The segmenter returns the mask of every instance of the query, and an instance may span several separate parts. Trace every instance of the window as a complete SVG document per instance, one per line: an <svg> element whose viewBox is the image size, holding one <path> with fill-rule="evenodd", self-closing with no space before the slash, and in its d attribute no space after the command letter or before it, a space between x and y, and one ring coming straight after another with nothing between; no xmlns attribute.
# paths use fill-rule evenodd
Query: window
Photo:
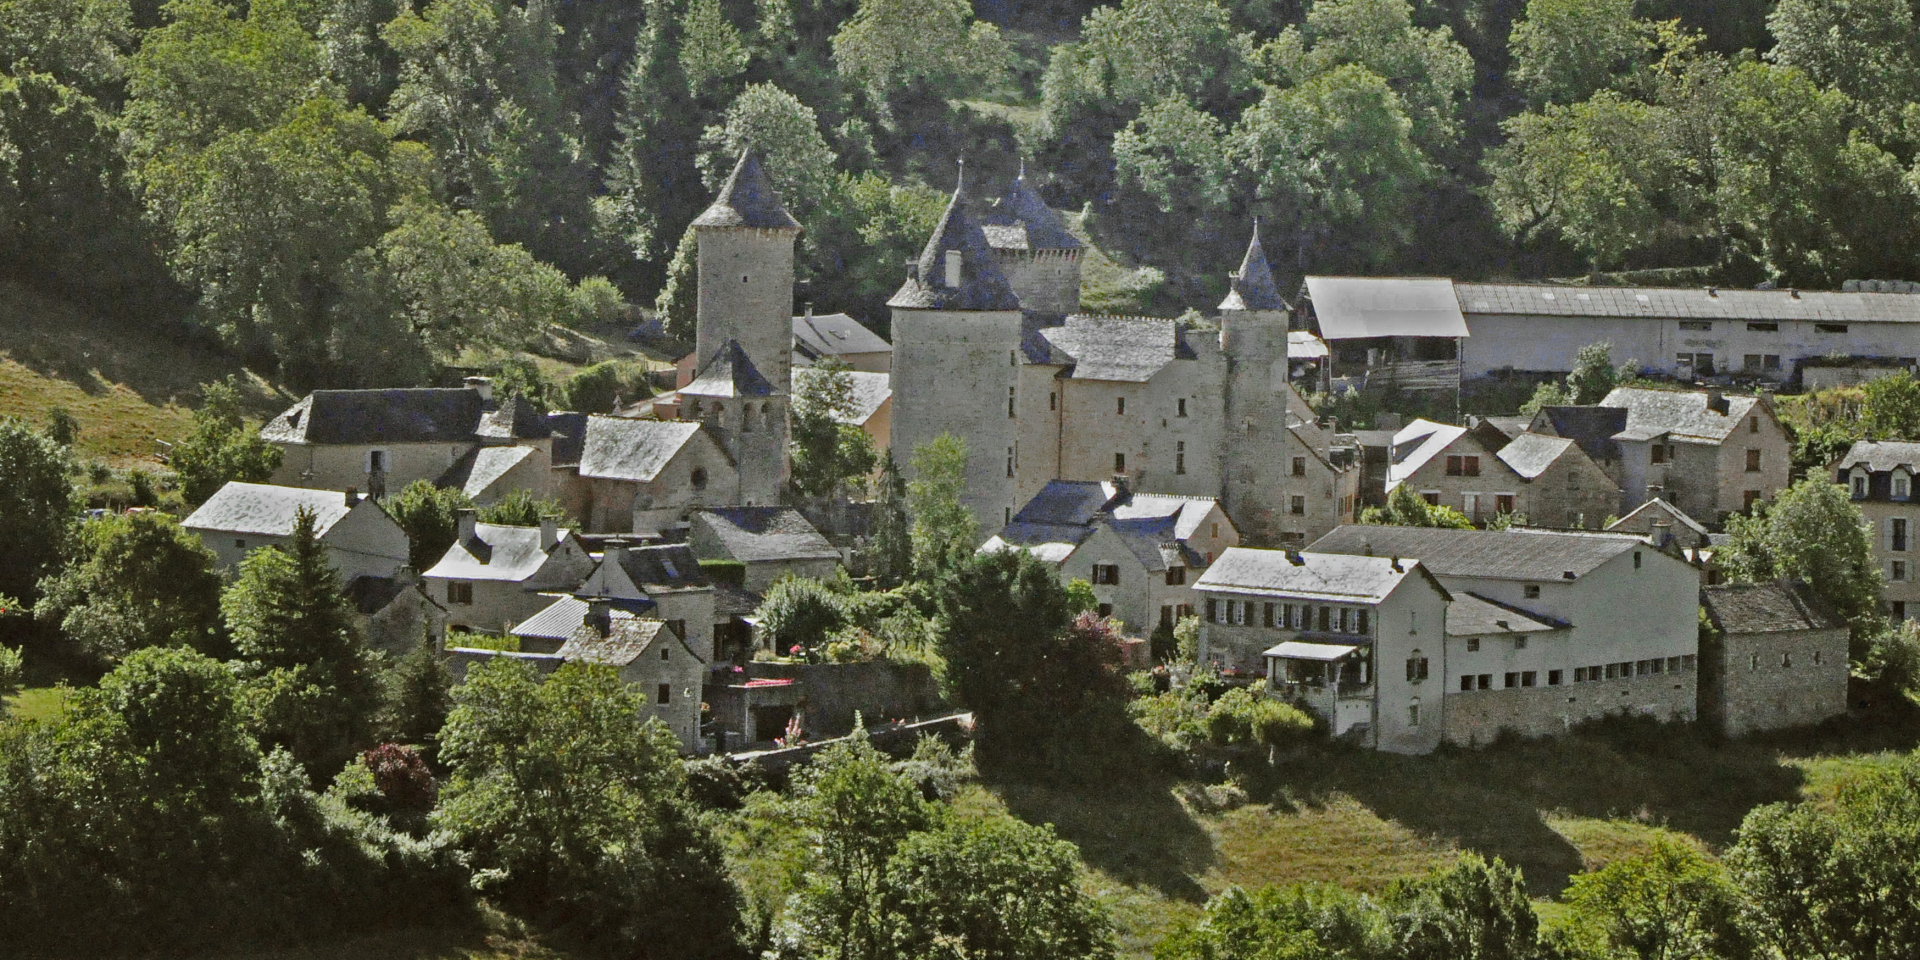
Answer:
<svg viewBox="0 0 1920 960"><path fill-rule="evenodd" d="M1892 561L1890 565L1891 569L1889 579L1894 582L1905 582L1907 579L1907 563L1904 561Z"/></svg>
<svg viewBox="0 0 1920 960"><path fill-rule="evenodd" d="M1049 392L1049 410L1052 411L1057 409L1057 392Z"/></svg>
<svg viewBox="0 0 1920 960"><path fill-rule="evenodd" d="M704 467L695 467L691 473L691 484L694 489L701 490L705 488L708 482L708 473Z"/></svg>
<svg viewBox="0 0 1920 960"><path fill-rule="evenodd" d="M1689 654L1681 656L1681 666L1684 671L1690 672L1695 669L1696 659L1696 655Z"/></svg>
<svg viewBox="0 0 1920 960"><path fill-rule="evenodd" d="M668 705L671 701L671 691L670 684L662 683L657 685L657 703L663 706Z"/></svg>
<svg viewBox="0 0 1920 960"><path fill-rule="evenodd" d="M1641 569L1642 565L1642 553L1639 551L1635 551L1633 563L1635 569Z"/></svg>
<svg viewBox="0 0 1920 960"><path fill-rule="evenodd" d="M1440 491L1422 491L1421 496L1429 506L1440 506Z"/></svg>
<svg viewBox="0 0 1920 960"><path fill-rule="evenodd" d="M1746 354L1743 358L1743 370L1750 372L1756 372L1760 369L1762 359L1761 355L1755 354Z"/></svg>
<svg viewBox="0 0 1920 960"><path fill-rule="evenodd" d="M1175 608L1171 605L1162 605L1160 609L1160 617L1159 622L1160 626L1170 628L1175 624Z"/></svg>
<svg viewBox="0 0 1920 960"><path fill-rule="evenodd" d="M1486 690L1491 689L1492 674L1481 674L1477 676L1477 688L1481 690Z"/></svg>
<svg viewBox="0 0 1920 960"><path fill-rule="evenodd" d="M1508 672L1503 675L1503 688L1515 688L1518 684L1519 674L1515 672Z"/></svg>
<svg viewBox="0 0 1920 960"><path fill-rule="evenodd" d="M1169 567L1166 572L1165 583L1170 586L1177 586L1184 585L1186 581L1186 568L1182 566Z"/></svg>
<svg viewBox="0 0 1920 960"><path fill-rule="evenodd" d="M1186 474L1185 461L1185 445L1184 441L1177 441L1176 446L1175 469L1176 474Z"/></svg>
<svg viewBox="0 0 1920 960"><path fill-rule="evenodd" d="M1762 468L1762 451L1758 449L1749 449L1745 451L1746 472L1759 472Z"/></svg>
<svg viewBox="0 0 1920 960"><path fill-rule="evenodd" d="M1822 655L1822 651L1814 650L1812 656L1813 664L1817 666L1822 664L1823 660Z"/></svg>
<svg viewBox="0 0 1920 960"><path fill-rule="evenodd" d="M449 604L464 605L472 605L472 584L468 582L448 582L447 587L447 595Z"/></svg>
<svg viewBox="0 0 1920 960"><path fill-rule="evenodd" d="M1092 568L1092 582L1096 584L1104 584L1117 585L1119 581L1119 568L1117 564L1094 564Z"/></svg>
<svg viewBox="0 0 1920 960"><path fill-rule="evenodd" d="M1109 603L1101 603L1096 606L1095 611L1097 616L1104 619L1112 616L1114 607Z"/></svg>
<svg viewBox="0 0 1920 960"><path fill-rule="evenodd" d="M1292 458L1291 465L1291 476L1302 477L1306 475L1306 458L1297 456Z"/></svg>
<svg viewBox="0 0 1920 960"><path fill-rule="evenodd" d="M373 472L380 472L387 469L386 450L371 450L368 454L368 471Z"/></svg>
<svg viewBox="0 0 1920 960"><path fill-rule="evenodd" d="M1275 603L1268 602L1263 604L1262 625L1266 627L1271 628L1275 626Z"/></svg>
<svg viewBox="0 0 1920 960"><path fill-rule="evenodd" d="M1409 682L1418 682L1426 680L1429 675L1429 659L1421 655L1421 650L1415 649L1406 662L1406 677Z"/></svg>
<svg viewBox="0 0 1920 960"><path fill-rule="evenodd" d="M1215 522L1210 524L1210 537L1215 538L1219 538L1219 524Z"/></svg>
<svg viewBox="0 0 1920 960"><path fill-rule="evenodd" d="M1843 323L1815 323L1815 331L1819 333L1840 334L1844 334L1848 332L1848 325Z"/></svg>
<svg viewBox="0 0 1920 960"><path fill-rule="evenodd" d="M1331 632L1332 628L1331 619L1331 608L1326 606L1318 607L1318 629L1322 632Z"/></svg>
<svg viewBox="0 0 1920 960"><path fill-rule="evenodd" d="M1463 472L1463 457L1456 455L1449 455L1446 460L1445 470L1446 476L1460 476Z"/></svg>
<svg viewBox="0 0 1920 960"><path fill-rule="evenodd" d="M1523 671L1521 674L1521 681L1520 685L1524 688L1536 687L1537 671Z"/></svg>
<svg viewBox="0 0 1920 960"><path fill-rule="evenodd" d="M1574 672L1573 680L1576 684L1586 682L1589 678L1587 672L1587 668L1583 667L1577 667Z"/></svg>
<svg viewBox="0 0 1920 960"><path fill-rule="evenodd" d="M1892 495L1894 499L1901 500L1909 499L1909 481L1907 477L1901 476L1895 476L1892 480Z"/></svg>
<svg viewBox="0 0 1920 960"><path fill-rule="evenodd" d="M1523 650L1527 648L1528 639L1524 636L1515 636L1513 641L1515 650Z"/></svg>
<svg viewBox="0 0 1920 960"><path fill-rule="evenodd" d="M1480 457L1467 455L1459 456L1451 455L1447 457L1446 474L1450 476L1457 476L1476 477L1480 475Z"/></svg>
<svg viewBox="0 0 1920 960"><path fill-rule="evenodd" d="M1466 650L1469 652L1478 652L1480 648L1480 639L1476 637L1471 637L1466 640Z"/></svg>
<svg viewBox="0 0 1920 960"><path fill-rule="evenodd" d="M1294 495L1290 496L1289 509L1290 514L1296 516L1303 516L1305 513L1305 496Z"/></svg>
<svg viewBox="0 0 1920 960"><path fill-rule="evenodd" d="M1755 332L1777 332L1779 327L1777 322L1748 322L1746 325L1748 331Z"/></svg>
<svg viewBox="0 0 1920 960"><path fill-rule="evenodd" d="M247 544L246 539L234 539L234 545L236 549L245 549Z"/></svg>
<svg viewBox="0 0 1920 960"><path fill-rule="evenodd" d="M1008 389L1007 414L1010 419L1016 417L1016 388L1010 386Z"/></svg>
<svg viewBox="0 0 1920 960"><path fill-rule="evenodd" d="M1370 633L1370 611L1362 609L1355 612L1355 620L1353 632L1364 635Z"/></svg>
<svg viewBox="0 0 1920 960"><path fill-rule="evenodd" d="M1210 598L1206 600L1206 619L1211 622L1219 623L1224 621L1219 618L1219 604L1216 599Z"/></svg>
<svg viewBox="0 0 1920 960"><path fill-rule="evenodd" d="M1765 355L1763 361L1763 370L1778 372L1781 368L1781 359L1779 355Z"/></svg>
<svg viewBox="0 0 1920 960"><path fill-rule="evenodd" d="M1562 685L1563 671L1556 669L1548 671L1548 686L1557 686Z"/></svg>
<svg viewBox="0 0 1920 960"><path fill-rule="evenodd" d="M1116 397L1116 415L1124 415L1126 411L1126 397Z"/></svg>
<svg viewBox="0 0 1920 960"><path fill-rule="evenodd" d="M1791 668L1792 666L1791 652L1783 652L1781 666L1784 668Z"/></svg>
<svg viewBox="0 0 1920 960"><path fill-rule="evenodd" d="M1497 513L1510 515L1515 513L1515 494L1495 494L1495 508Z"/></svg>
<svg viewBox="0 0 1920 960"><path fill-rule="evenodd" d="M1526 599L1538 599L1541 595L1541 589L1539 585L1535 584L1528 584L1523 587L1523 594Z"/></svg>
<svg viewBox="0 0 1920 960"><path fill-rule="evenodd" d="M1868 491L1868 482L1866 476L1856 475L1851 478L1852 496L1853 499L1862 499L1866 498Z"/></svg>
<svg viewBox="0 0 1920 960"><path fill-rule="evenodd" d="M1681 330L1696 331L1708 331L1712 330L1713 326L1712 322L1708 321L1679 321L1679 327Z"/></svg>
<svg viewBox="0 0 1920 960"><path fill-rule="evenodd" d="M1667 658L1666 672L1671 674L1681 672L1681 657L1677 656Z"/></svg>
<svg viewBox="0 0 1920 960"><path fill-rule="evenodd" d="M1756 434L1760 432L1760 427L1757 415L1749 416L1749 433Z"/></svg>
<svg viewBox="0 0 1920 960"><path fill-rule="evenodd" d="M1126 458L1124 453L1120 452L1115 452L1113 460L1114 464L1113 469L1115 473L1124 473L1126 470Z"/></svg>
<svg viewBox="0 0 1920 960"><path fill-rule="evenodd" d="M1420 722L1420 705L1415 697L1415 702L1410 703L1408 709L1408 725L1411 727L1418 727Z"/></svg>
<svg viewBox="0 0 1920 960"><path fill-rule="evenodd" d="M1177 417L1187 417L1187 403L1186 398L1178 398L1176 402L1177 403L1176 412Z"/></svg>
<svg viewBox="0 0 1920 960"><path fill-rule="evenodd" d="M1462 675L1460 678L1460 689L1464 692L1472 691L1474 688L1474 678L1470 675Z"/></svg>
<svg viewBox="0 0 1920 960"><path fill-rule="evenodd" d="M1618 664L1614 663L1605 664L1604 673L1605 679L1610 680L1618 678Z"/></svg>
<svg viewBox="0 0 1920 960"><path fill-rule="evenodd" d="M670 652L671 648L663 646L660 653L661 653L660 658L662 661L666 661L670 660Z"/></svg>
<svg viewBox="0 0 1920 960"><path fill-rule="evenodd" d="M1237 602L1229 600L1229 613L1234 624L1243 626L1246 622L1248 608L1253 605L1248 601Z"/></svg>
<svg viewBox="0 0 1920 960"><path fill-rule="evenodd" d="M1009 446L1006 459L1006 476L1011 479L1015 474L1015 463L1014 448Z"/></svg>
<svg viewBox="0 0 1920 960"><path fill-rule="evenodd" d="M1656 443L1650 447L1650 455L1651 463L1656 464L1662 464L1667 462L1667 451L1665 445Z"/></svg>
<svg viewBox="0 0 1920 960"><path fill-rule="evenodd" d="M1894 601L1891 604L1893 618L1897 620L1903 620L1907 619L1906 608L1906 603L1903 601Z"/></svg>
<svg viewBox="0 0 1920 960"><path fill-rule="evenodd" d="M1908 531L1908 521L1904 518L1895 518L1890 520L1890 549L1896 552L1903 552L1907 551Z"/></svg>

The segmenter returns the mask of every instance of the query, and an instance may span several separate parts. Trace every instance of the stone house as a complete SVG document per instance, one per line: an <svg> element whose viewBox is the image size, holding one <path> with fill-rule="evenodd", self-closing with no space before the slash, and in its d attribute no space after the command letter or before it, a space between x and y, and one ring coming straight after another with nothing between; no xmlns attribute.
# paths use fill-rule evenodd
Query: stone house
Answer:
<svg viewBox="0 0 1920 960"><path fill-rule="evenodd" d="M1418 560L1230 547L1194 585L1205 606L1199 641L1199 659L1235 673L1263 673L1269 694L1296 703L1324 718L1335 735L1355 737L1368 746L1396 753L1427 753L1439 744L1444 716L1438 711L1442 697L1430 673L1432 661L1439 658L1450 593Z"/></svg>
<svg viewBox="0 0 1920 960"><path fill-rule="evenodd" d="M1459 622L1450 621L1438 671L1445 693L1436 718L1448 743L1487 744L1505 728L1529 736L1557 735L1580 722L1624 711L1671 720L1692 720L1696 711L1698 575L1691 564L1632 535L1531 530L1484 531L1382 526L1344 526L1311 546L1317 552L1418 559L1455 597L1469 596L1500 609L1465 610Z"/></svg>
<svg viewBox="0 0 1920 960"><path fill-rule="evenodd" d="M1920 443L1903 441L1856 441L1847 452L1827 466L1827 475L1847 489L1869 525L1869 540L1884 580L1883 599L1895 620L1920 618L1920 572L1914 568L1920 561L1920 550L1914 542L1916 520L1920 520L1920 498L1916 497L1915 478L1920 475Z"/></svg>
<svg viewBox="0 0 1920 960"><path fill-rule="evenodd" d="M623 681L636 686L646 697L645 715L663 722L681 742L684 753L697 753L700 744L701 694L708 663L688 640L663 620L638 616L617 608L610 600L596 598L587 602L587 613L556 652L563 661L578 661L615 667Z"/></svg>
<svg viewBox="0 0 1920 960"><path fill-rule="evenodd" d="M560 445L556 443L550 446L488 446L476 448L465 455L438 480L439 485L459 489L476 506L490 506L512 492L523 490L540 499L557 495L561 483L550 450Z"/></svg>
<svg viewBox="0 0 1920 960"><path fill-rule="evenodd" d="M559 526L555 518L546 518L538 528L477 523L472 508L459 511L456 540L440 560L423 575L431 596L448 611L449 625L482 632L502 633L548 606L551 600L541 593L570 591L586 579L594 563L573 532Z"/></svg>
<svg viewBox="0 0 1920 960"><path fill-rule="evenodd" d="M701 423L595 416L587 419L584 442L575 478L564 501L589 532L656 534L685 523L691 510L737 502L739 472L734 461Z"/></svg>
<svg viewBox="0 0 1920 960"><path fill-rule="evenodd" d="M1703 589L1699 599L1712 629L1702 633L1700 716L1729 736L1813 724L1846 713L1849 676L1847 624L1820 605L1803 583L1779 582L1760 584L1726 584Z"/></svg>
<svg viewBox="0 0 1920 960"><path fill-rule="evenodd" d="M315 391L262 426L259 437L283 451L283 461L270 479L275 485L330 489L356 488L378 499L417 480L439 482L481 447L533 446L550 459L552 435L545 415L517 397L496 405L488 378L472 377L462 389L423 388Z"/></svg>
<svg viewBox="0 0 1920 960"><path fill-rule="evenodd" d="M1429 503L1459 509L1473 522L1484 525L1503 514L1551 527L1593 527L1612 512L1619 499L1619 488L1572 440L1523 432L1511 438L1485 421L1470 428L1419 420L1410 423L1395 435L1387 477L1387 492L1406 483Z"/></svg>
<svg viewBox="0 0 1920 960"><path fill-rule="evenodd" d="M893 403L890 374L855 371L848 374L851 381L851 410L835 414L836 422L860 428L873 443L876 453L884 455L890 446Z"/></svg>
<svg viewBox="0 0 1920 960"><path fill-rule="evenodd" d="M687 543L700 559L737 561L745 566L744 590L761 594L776 581L790 575L818 579L831 577L841 564L842 554L799 511L789 507L727 507L693 512Z"/></svg>
<svg viewBox="0 0 1920 960"><path fill-rule="evenodd" d="M231 572L250 551L282 544L293 534L297 512L304 508L315 513L315 532L345 586L362 577L392 578L409 563L408 537L377 502L350 490L343 492L230 481L184 520L182 526L197 535L215 555L218 569Z"/></svg>
<svg viewBox="0 0 1920 960"><path fill-rule="evenodd" d="M714 586L701 570L696 556L686 544L657 544L634 546L616 540L607 542L600 562L572 596L582 601L605 599L650 618L661 619L709 664L717 662L713 628L717 620Z"/></svg>
<svg viewBox="0 0 1920 960"><path fill-rule="evenodd" d="M893 348L888 342L847 314L814 315L810 304L805 315L792 317L794 363L798 366L810 365L829 359L839 359L852 371L884 374L890 371Z"/></svg>
<svg viewBox="0 0 1920 960"><path fill-rule="evenodd" d="M1663 500L1655 497L1605 528L1606 532L1639 534L1653 546L1676 550L1699 570L1703 588L1724 582L1724 573L1713 559L1717 547L1725 541L1727 535L1710 533L1705 526Z"/></svg>
<svg viewBox="0 0 1920 960"><path fill-rule="evenodd" d="M1146 635L1161 623L1171 627L1178 617L1194 615L1196 601L1192 584L1217 556L1240 542L1236 528L1216 501L1209 498L1135 493L1123 482L1054 481L1023 506L1008 525L981 547L982 552L1009 549L1025 550L1057 567L1063 580L1082 579L1093 585L1099 615L1120 619L1124 633Z"/></svg>

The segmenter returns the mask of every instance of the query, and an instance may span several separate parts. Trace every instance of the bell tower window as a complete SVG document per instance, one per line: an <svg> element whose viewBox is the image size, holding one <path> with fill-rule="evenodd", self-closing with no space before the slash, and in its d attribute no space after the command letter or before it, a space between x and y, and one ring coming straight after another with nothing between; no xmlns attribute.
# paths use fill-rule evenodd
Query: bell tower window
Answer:
<svg viewBox="0 0 1920 960"><path fill-rule="evenodd" d="M947 250L945 254L945 285L949 287L957 287L961 285L962 277L962 252L957 250Z"/></svg>

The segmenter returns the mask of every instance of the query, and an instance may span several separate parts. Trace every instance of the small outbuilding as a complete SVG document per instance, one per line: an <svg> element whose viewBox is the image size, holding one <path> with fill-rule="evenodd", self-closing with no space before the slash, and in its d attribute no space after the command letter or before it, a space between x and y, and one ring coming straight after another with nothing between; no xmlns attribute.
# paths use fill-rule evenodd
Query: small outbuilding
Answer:
<svg viewBox="0 0 1920 960"><path fill-rule="evenodd" d="M1764 584L1722 584L1701 590L1701 603L1712 629L1702 632L1699 716L1731 736L1817 723L1846 712L1849 669L1847 624L1819 603L1804 583L1784 581Z"/></svg>

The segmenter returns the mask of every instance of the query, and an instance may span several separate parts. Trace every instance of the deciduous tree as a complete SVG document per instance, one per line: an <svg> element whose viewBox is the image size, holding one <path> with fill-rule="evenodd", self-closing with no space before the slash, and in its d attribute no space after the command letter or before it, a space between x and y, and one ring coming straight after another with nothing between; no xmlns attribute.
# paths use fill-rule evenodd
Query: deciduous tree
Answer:
<svg viewBox="0 0 1920 960"><path fill-rule="evenodd" d="M33 597L40 577L54 571L64 548L67 528L75 516L68 452L39 432L16 418L0 418L0 542L9 545L0 554L0 594L18 597Z"/></svg>
<svg viewBox="0 0 1920 960"><path fill-rule="evenodd" d="M41 598L34 609L37 619L58 625L63 635L88 656L112 663L134 650L152 646L185 646L222 659L230 652L220 626L220 600L223 581L215 569L215 557L195 534L184 531L174 517L158 513L137 513L86 522L78 529L77 549L64 570L41 581Z"/></svg>

